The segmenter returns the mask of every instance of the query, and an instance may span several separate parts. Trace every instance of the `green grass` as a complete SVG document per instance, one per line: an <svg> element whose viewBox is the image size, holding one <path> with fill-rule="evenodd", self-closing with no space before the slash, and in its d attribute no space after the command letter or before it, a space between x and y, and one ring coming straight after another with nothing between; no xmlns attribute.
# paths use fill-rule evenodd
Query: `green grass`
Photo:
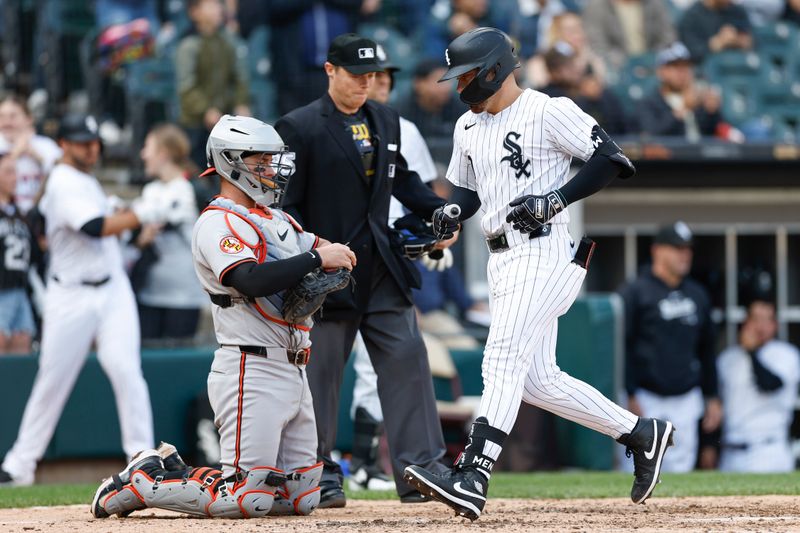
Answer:
<svg viewBox="0 0 800 533"><path fill-rule="evenodd" d="M630 490L632 475L622 473L594 472L562 472L525 474L499 473L492 476L490 495L497 498L514 498L553 499L627 497ZM688 474L662 474L662 483L656 490L655 497L673 496L678 497L739 495L800 495L800 473L755 475L745 474L726 474L718 472L697 472ZM89 504L97 485L41 485L32 487L0 489L0 508L80 504ZM354 499L392 499L396 497L393 492L360 492L347 494Z"/></svg>

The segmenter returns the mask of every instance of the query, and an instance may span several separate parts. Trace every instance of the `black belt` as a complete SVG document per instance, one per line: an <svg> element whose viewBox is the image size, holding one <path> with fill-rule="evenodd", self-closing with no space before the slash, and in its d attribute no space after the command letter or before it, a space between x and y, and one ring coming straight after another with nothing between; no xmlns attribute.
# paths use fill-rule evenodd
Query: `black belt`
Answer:
<svg viewBox="0 0 800 533"><path fill-rule="evenodd" d="M93 281L82 281L78 282L81 286L99 287L107 283L111 278L110 276L106 276L106 277L99 280ZM62 283L57 276L52 276L53 280L59 283Z"/></svg>
<svg viewBox="0 0 800 533"><path fill-rule="evenodd" d="M488 248L491 253L497 253L502 252L510 248L505 232L486 239L486 241ZM551 231L551 224L547 223L528 234L530 239L533 239L550 235Z"/></svg>
<svg viewBox="0 0 800 533"><path fill-rule="evenodd" d="M287 360L292 364L300 366L303 365L307 365L310 358L311 351L309 347L305 349L299 349L295 351L290 350L286 350ZM268 357L268 348L263 346L250 346L240 345L238 347L240 351L245 353L264 357Z"/></svg>

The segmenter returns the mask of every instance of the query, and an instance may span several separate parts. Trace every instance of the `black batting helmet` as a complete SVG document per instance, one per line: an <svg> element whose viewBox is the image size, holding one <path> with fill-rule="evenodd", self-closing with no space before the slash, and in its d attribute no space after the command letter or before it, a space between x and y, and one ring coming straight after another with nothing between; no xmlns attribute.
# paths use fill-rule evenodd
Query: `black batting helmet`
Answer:
<svg viewBox="0 0 800 533"><path fill-rule="evenodd" d="M479 27L463 34L452 41L446 50L445 55L449 69L439 81L446 81L462 75L474 69L478 69L477 76L461 91L460 98L465 104L472 105L479 104L497 92L508 75L521 65L516 55L512 41L505 33L495 28ZM487 78L490 72L494 72L494 77L490 82Z"/></svg>

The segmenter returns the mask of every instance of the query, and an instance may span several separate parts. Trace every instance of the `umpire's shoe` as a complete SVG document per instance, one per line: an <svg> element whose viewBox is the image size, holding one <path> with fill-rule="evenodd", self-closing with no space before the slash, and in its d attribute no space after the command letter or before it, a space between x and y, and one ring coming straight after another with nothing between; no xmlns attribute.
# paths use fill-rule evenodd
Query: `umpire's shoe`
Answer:
<svg viewBox="0 0 800 533"><path fill-rule="evenodd" d="M96 518L106 518L110 516L102 505L109 494L123 490L130 482L132 474L138 470L142 470L150 474L163 469L163 464L158 451L153 449L148 449L140 452L134 456L123 471L103 480L96 492L92 502L90 512ZM146 508L145 504L137 499L125 512L116 513L120 517L125 517L134 511Z"/></svg>
<svg viewBox="0 0 800 533"><path fill-rule="evenodd" d="M334 480L328 479L322 479L319 484L320 490L320 501L317 508L321 509L328 508L342 508L346 506L346 496L341 484Z"/></svg>
<svg viewBox="0 0 800 533"><path fill-rule="evenodd" d="M404 480L422 493L450 507L455 511L457 516L462 516L474 521L479 517L485 505L488 488L488 480L473 467L469 466L452 468L440 474L434 474L419 466L409 466L404 469Z"/></svg>
<svg viewBox="0 0 800 533"><path fill-rule="evenodd" d="M675 430L671 422L657 419L640 417L632 432L619 438L618 442L626 446L626 457L633 455L635 480L631 492L631 498L634 503L643 503L651 495L654 488L658 482L664 454L669 446L673 445L673 435Z"/></svg>

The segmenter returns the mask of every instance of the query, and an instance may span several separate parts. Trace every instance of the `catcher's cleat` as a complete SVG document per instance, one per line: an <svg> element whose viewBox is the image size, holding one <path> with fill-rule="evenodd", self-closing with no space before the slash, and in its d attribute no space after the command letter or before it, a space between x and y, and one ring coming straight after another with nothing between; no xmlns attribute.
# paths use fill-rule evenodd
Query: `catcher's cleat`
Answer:
<svg viewBox="0 0 800 533"><path fill-rule="evenodd" d="M673 446L673 435L675 430L671 422L657 419L639 418L637 424L631 433L618 438L618 442L626 446L626 457L633 455L635 480L631 492L631 498L634 503L644 503L650 495L658 482L664 454L669 446Z"/></svg>
<svg viewBox="0 0 800 533"><path fill-rule="evenodd" d="M488 482L485 477L472 467L465 467L450 469L441 474L434 474L418 466L408 466L404 471L404 480L422 493L446 505L455 510L457 516L463 516L473 521L480 517L486 501L486 496L488 489Z"/></svg>
<svg viewBox="0 0 800 533"><path fill-rule="evenodd" d="M190 468L182 459L174 445L162 441L156 449L163 462L164 469L171 472L178 471L184 471Z"/></svg>
<svg viewBox="0 0 800 533"><path fill-rule="evenodd" d="M123 471L103 480L97 490L93 499L90 510L91 514L96 518L106 518L115 513L120 518L126 517L134 511L146 508L145 504L137 498L133 491L128 490L130 497L126 503L128 504L124 510L117 511L110 513L105 509L104 504L110 494L124 491L130 484L132 474L137 470L144 470L148 472L163 469L163 464L157 450L149 449L140 452L134 456Z"/></svg>

